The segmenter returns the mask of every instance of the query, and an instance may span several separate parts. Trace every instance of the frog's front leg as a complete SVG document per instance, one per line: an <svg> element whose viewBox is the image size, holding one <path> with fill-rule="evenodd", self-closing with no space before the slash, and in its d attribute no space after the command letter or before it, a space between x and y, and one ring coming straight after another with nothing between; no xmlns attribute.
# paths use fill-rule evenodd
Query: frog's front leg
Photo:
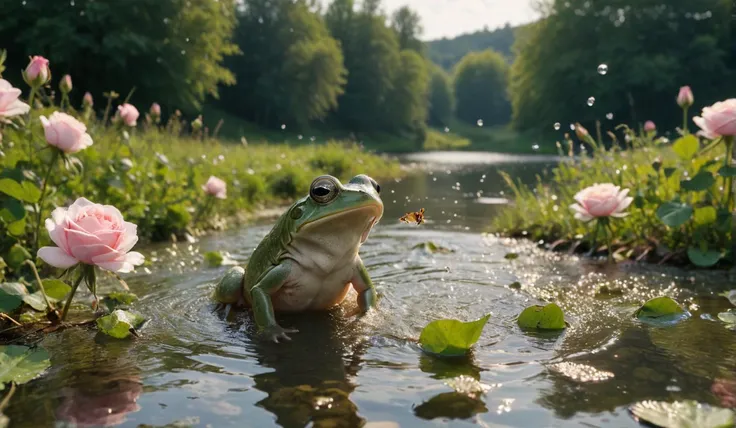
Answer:
<svg viewBox="0 0 736 428"><path fill-rule="evenodd" d="M291 340L286 333L298 333L297 329L285 329L278 325L276 321L271 299L271 295L280 289L283 285L291 272L292 266L290 261L286 260L270 270L249 290L256 323L260 332L265 335L268 339L278 343L279 339Z"/></svg>
<svg viewBox="0 0 736 428"><path fill-rule="evenodd" d="M225 317L227 318L232 305L238 305L243 303L243 281L245 274L244 268L237 266L228 270L217 285L213 294L213 298L221 305L225 305L226 309Z"/></svg>
<svg viewBox="0 0 736 428"><path fill-rule="evenodd" d="M356 261L355 271L351 283L358 294L357 301L360 314L365 314L369 310L376 305L377 299L377 294L374 286L365 266L359 256ZM356 315L354 313L350 315Z"/></svg>

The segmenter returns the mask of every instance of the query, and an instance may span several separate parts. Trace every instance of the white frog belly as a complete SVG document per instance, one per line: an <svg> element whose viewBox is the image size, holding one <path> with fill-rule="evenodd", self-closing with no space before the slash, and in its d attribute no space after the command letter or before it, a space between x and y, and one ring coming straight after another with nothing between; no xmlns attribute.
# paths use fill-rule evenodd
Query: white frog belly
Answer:
<svg viewBox="0 0 736 428"><path fill-rule="evenodd" d="M354 270L353 264L348 263L327 273L314 269L307 269L297 264L293 266L291 273L282 287L271 296L274 310L281 311L327 310L341 303L349 291L351 285L350 281L353 276Z"/></svg>

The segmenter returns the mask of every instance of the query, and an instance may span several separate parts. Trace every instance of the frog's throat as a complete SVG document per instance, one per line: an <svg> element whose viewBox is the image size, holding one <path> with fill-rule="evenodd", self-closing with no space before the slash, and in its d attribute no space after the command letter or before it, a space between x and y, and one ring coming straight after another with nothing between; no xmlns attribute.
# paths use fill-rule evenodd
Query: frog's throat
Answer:
<svg viewBox="0 0 736 428"><path fill-rule="evenodd" d="M365 229L362 233L360 239L361 244L366 241L370 232L375 224L381 219L383 212L383 206L379 204L367 204L347 210L338 211L300 225L296 232L307 230L314 227L334 221L353 221L356 228L361 226L364 221L370 220L366 222Z"/></svg>

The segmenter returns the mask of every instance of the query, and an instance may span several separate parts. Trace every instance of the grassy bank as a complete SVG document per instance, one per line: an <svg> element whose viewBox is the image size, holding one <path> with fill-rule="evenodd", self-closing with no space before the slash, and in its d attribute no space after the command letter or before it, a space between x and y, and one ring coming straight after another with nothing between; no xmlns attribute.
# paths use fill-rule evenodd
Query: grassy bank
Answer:
<svg viewBox="0 0 736 428"><path fill-rule="evenodd" d="M547 176L539 177L536 186L524 186L508 176L504 176L515 197L514 202L492 223L492 230L501 234L544 241L547 247L603 255L609 251L619 260L628 259L693 265L707 267L732 263L731 242L732 211L727 207L732 203L723 190L732 173L732 168L724 168L724 148L722 144L708 150L703 149L714 143L690 134L672 142L649 133L637 134L627 129L626 151L615 141L605 142L613 147L607 150L601 146L563 162ZM575 218L570 208L578 191L598 183L610 183L630 191L633 202L626 211L627 217L607 219L598 230L596 220L586 223ZM591 144L598 144L586 135ZM567 141L565 148L573 142Z"/></svg>

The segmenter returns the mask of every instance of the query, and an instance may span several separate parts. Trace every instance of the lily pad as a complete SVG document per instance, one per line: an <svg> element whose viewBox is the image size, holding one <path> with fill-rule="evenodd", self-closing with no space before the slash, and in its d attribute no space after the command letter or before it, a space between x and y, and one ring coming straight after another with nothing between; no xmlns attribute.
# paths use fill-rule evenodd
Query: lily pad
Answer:
<svg viewBox="0 0 736 428"><path fill-rule="evenodd" d="M97 319L96 323L100 331L114 338L123 339L128 337L136 331L146 320L142 317L136 314L118 309L110 314Z"/></svg>
<svg viewBox="0 0 736 428"><path fill-rule="evenodd" d="M35 378L51 365L48 352L42 347L31 348L23 346L13 345L0 346L0 384L0 389L4 389L4 383L14 382L17 384L23 384Z"/></svg>
<svg viewBox="0 0 736 428"><path fill-rule="evenodd" d="M429 253L450 253L454 252L454 250L438 245L430 240L426 242L420 243L412 247L412 249L424 250Z"/></svg>
<svg viewBox="0 0 736 428"><path fill-rule="evenodd" d="M736 310L732 309L731 310L724 312L722 312L718 314L718 318L725 323L726 323L729 328L734 327L736 327Z"/></svg>
<svg viewBox="0 0 736 428"><path fill-rule="evenodd" d="M479 339L483 329L490 317L490 313L486 316L475 321L468 322L464 322L452 319L437 320L430 323L424 328L419 338L419 342L423 350L431 354L442 356L459 356L466 355L469 350Z"/></svg>
<svg viewBox="0 0 736 428"><path fill-rule="evenodd" d="M106 296L102 299L102 303L106 305L110 311L114 311L117 307L125 307L129 305L138 300L138 296L133 293L127 292L112 292Z"/></svg>
<svg viewBox="0 0 736 428"><path fill-rule="evenodd" d="M699 403L691 400L671 403L658 401L651 401L647 400L634 404L629 410L637 420L642 420L662 428L732 428L736 423L736 413L731 410Z"/></svg>
<svg viewBox="0 0 736 428"><path fill-rule="evenodd" d="M210 267L217 267L221 266L224 260L224 256L218 251L211 251L204 254L205 260Z"/></svg>
<svg viewBox="0 0 736 428"><path fill-rule="evenodd" d="M560 330L566 328L566 324L564 318L564 314L561 308L556 303L550 303L545 306L539 305L530 306L523 311L517 319L517 323L522 329Z"/></svg>
<svg viewBox="0 0 736 428"><path fill-rule="evenodd" d="M699 267L711 267L718 263L722 256L721 252L713 250L706 250L704 251L699 248L695 247L690 247L687 251L688 258L693 264Z"/></svg>
<svg viewBox="0 0 736 428"><path fill-rule="evenodd" d="M661 296L648 301L636 311L634 315L641 320L655 319L668 320L677 318L685 314L685 311L677 302L670 298L665 296Z"/></svg>
<svg viewBox="0 0 736 428"><path fill-rule="evenodd" d="M24 285L19 283L4 283L0 285L0 312L5 313L9 313L20 307L23 301L24 297L28 295L28 291Z"/></svg>

